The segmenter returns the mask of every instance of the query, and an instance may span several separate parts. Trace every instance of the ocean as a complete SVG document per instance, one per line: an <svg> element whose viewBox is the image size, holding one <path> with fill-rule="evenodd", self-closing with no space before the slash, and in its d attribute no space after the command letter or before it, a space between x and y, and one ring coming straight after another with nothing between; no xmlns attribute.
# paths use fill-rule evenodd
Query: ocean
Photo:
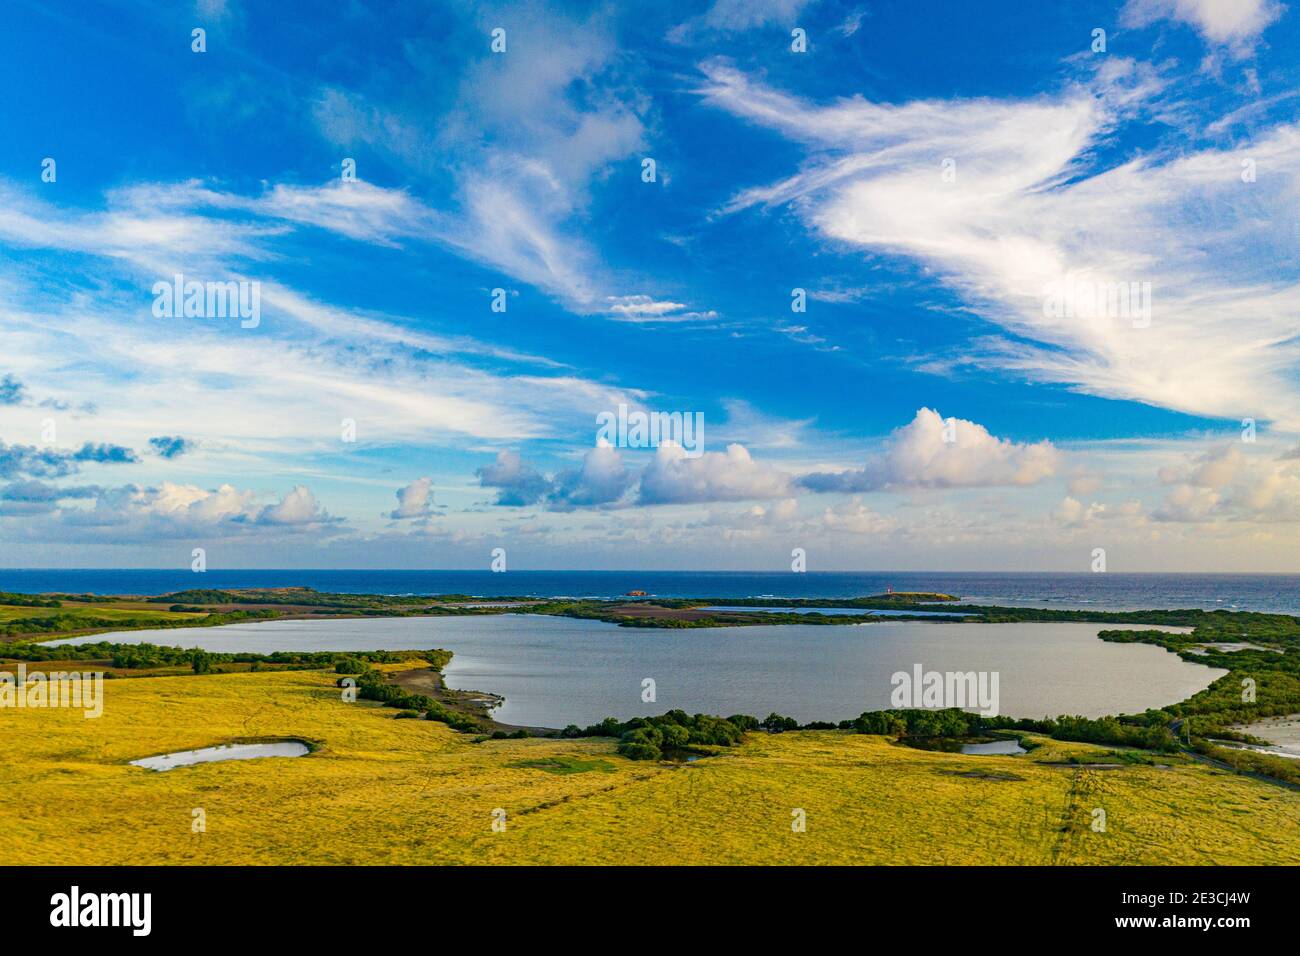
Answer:
<svg viewBox="0 0 1300 956"><path fill-rule="evenodd" d="M757 597L838 599L882 593L891 587L897 591L930 591L954 594L969 602L1013 606L1115 610L1192 608L1239 610L1300 614L1300 575L1289 574L898 572L547 571L462 571L309 569L215 570L197 574L185 569L0 569L0 591L114 594L157 594L192 588L304 587L346 593L424 594L465 594L477 596L520 596L617 597L635 589L660 597L752 598Z"/></svg>

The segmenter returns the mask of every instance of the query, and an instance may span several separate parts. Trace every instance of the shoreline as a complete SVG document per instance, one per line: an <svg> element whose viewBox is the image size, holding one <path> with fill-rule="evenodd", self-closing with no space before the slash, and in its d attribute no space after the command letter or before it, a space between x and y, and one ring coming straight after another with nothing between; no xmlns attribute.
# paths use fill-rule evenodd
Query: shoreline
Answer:
<svg viewBox="0 0 1300 956"><path fill-rule="evenodd" d="M710 598L581 601L495 596L486 599L462 594L404 596L339 594L302 588L185 591L141 598L0 594L0 661L75 661L75 645L49 645L49 641L121 631L164 630L274 621L495 615L521 613L602 621L612 625L678 629L790 624L831 626L912 621L935 623L935 618L906 613L942 610L961 614L942 623L1084 623L1101 625L1096 636L1103 641L1145 643L1163 648L1185 661L1226 671L1204 690L1153 712L1115 716L1122 726L1147 727L1153 739L1173 736L1185 752L1198 751L1246 772L1264 772L1283 779L1300 778L1300 768L1277 766L1294 760L1214 745L1245 715L1253 719L1300 711L1300 680L1291 676L1294 654L1300 653L1300 616L1255 612L1190 609L1119 612L1030 608L968 604L951 594L912 592L834 599ZM490 715L498 695L477 691L453 691L438 677L438 704L494 732L556 733L556 728L529 728L497 721ZM212 656L205 651L187 652L161 644L154 647L169 663L163 668L132 662L132 653L123 653L125 670L115 676L134 678L189 673L183 666L189 656ZM217 654L216 670L310 667L311 651L280 655L244 655L245 665L234 661L235 655ZM1234 685L1267 677L1268 696L1243 711ZM706 611L707 606L778 608L774 611ZM817 608L850 608L863 614L817 614ZM95 643L102 660L106 650L147 646ZM1149 724L1152 714L1162 714L1163 729ZM1107 630L1105 624L1126 624L1131 629ZM872 616L873 609L896 612L890 616Z"/></svg>
<svg viewBox="0 0 1300 956"><path fill-rule="evenodd" d="M194 590L152 595L18 594L0 592L0 644L57 640L119 631L217 626L265 620L306 620L381 617L485 615L522 612L603 621L624 626L680 628L794 624L835 626L932 619L939 612L955 623L1002 622L1076 622L1110 624L1140 624L1193 628L1215 615L1300 618L1296 616L1195 608L1118 611L970 604L953 595L934 592L901 592L846 598L740 598L734 597L577 599L503 595L482 597L460 594L420 595L349 594L298 587L262 589ZM707 610L720 605L727 610Z"/></svg>

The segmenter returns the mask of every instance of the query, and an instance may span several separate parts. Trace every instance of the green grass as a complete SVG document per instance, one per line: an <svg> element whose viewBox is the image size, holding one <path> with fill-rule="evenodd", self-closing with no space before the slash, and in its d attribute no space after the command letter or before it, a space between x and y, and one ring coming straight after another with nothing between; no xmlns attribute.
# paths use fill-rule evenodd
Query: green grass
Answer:
<svg viewBox="0 0 1300 956"><path fill-rule="evenodd" d="M5 754L0 763L0 832L24 835L8 862L54 864L722 864L1300 864L1300 793L1188 761L1165 767L1130 765L1104 770L1049 763L1065 754L1107 763L1114 749L1047 740L1029 756L975 756L915 750L876 736L840 731L757 733L724 754L684 764L630 761L616 754L613 739L474 741L436 722L396 719L393 709L341 701L334 674L320 670L107 681L103 717L87 721L78 710L0 710ZM157 773L128 765L134 758L256 737L309 739L320 746L311 756L205 764ZM1089 827L1097 808L1107 812L1104 833ZM192 831L193 810L205 811L206 831ZM497 809L507 812L507 830L491 829ZM807 817L806 832L790 828L796 809Z"/></svg>
<svg viewBox="0 0 1300 956"><path fill-rule="evenodd" d="M604 759L592 759L586 760L575 757L559 756L533 760L518 761L507 766L535 769L549 773L562 775L592 772L613 773L616 767Z"/></svg>
<svg viewBox="0 0 1300 956"><path fill-rule="evenodd" d="M79 622L93 622L99 619L114 620L145 618L158 621L189 620L203 617L207 613L187 613L173 612L145 604L127 603L110 605L98 604L81 605L64 602L63 606L56 608L15 606L0 604L0 622L36 618L64 618L70 628L76 627Z"/></svg>

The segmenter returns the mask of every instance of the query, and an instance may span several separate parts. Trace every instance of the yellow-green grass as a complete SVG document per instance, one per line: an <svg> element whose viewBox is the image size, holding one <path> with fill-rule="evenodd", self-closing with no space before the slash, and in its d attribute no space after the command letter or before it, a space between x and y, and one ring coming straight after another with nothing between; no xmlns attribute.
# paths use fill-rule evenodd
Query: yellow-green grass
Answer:
<svg viewBox="0 0 1300 956"><path fill-rule="evenodd" d="M45 618L57 616L113 619L131 619L145 618L161 620L180 620L205 616L206 612L172 612L149 604L75 604L64 602L62 607L31 607L0 604L0 622L29 618Z"/></svg>
<svg viewBox="0 0 1300 956"><path fill-rule="evenodd" d="M31 661L4 660L4 645L0 643L0 674L18 674L21 668L27 674L38 672L103 672L107 679L131 679L194 674L192 665L187 663L146 668L138 667L114 667L111 659L94 659ZM262 662L226 662L214 666L211 673L234 673L258 670L266 671L300 669L297 665Z"/></svg>
<svg viewBox="0 0 1300 956"><path fill-rule="evenodd" d="M1177 759L1170 768L1135 766L1104 770L1046 765L1072 754L1104 760L1108 749L1052 742L1023 757L967 756L909 749L880 738L839 732L757 733L736 750L681 766L631 762L616 755L612 741L528 739L478 743L435 722L395 718L394 710L342 701L330 673L288 671L106 681L104 716L88 721L76 710L0 710L0 863L67 864L541 863L1220 864L1300 863L1300 793ZM311 756L204 764L159 773L127 765L132 758L256 737L298 737L322 744ZM1094 807L1106 810L1106 832L1091 830ZM206 813L206 833L192 833L192 810ZM806 833L790 829L795 809L806 812ZM496 808L506 811L505 832L491 829Z"/></svg>

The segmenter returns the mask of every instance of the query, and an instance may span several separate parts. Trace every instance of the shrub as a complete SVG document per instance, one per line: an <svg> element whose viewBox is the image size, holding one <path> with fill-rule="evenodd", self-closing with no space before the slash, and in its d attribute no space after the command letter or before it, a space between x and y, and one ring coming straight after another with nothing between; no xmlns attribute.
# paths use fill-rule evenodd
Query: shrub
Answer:
<svg viewBox="0 0 1300 956"><path fill-rule="evenodd" d="M659 760L662 756L661 750L649 744L630 742L620 742L616 751L626 757L633 760Z"/></svg>
<svg viewBox="0 0 1300 956"><path fill-rule="evenodd" d="M779 733L798 729L798 721L793 718L787 717L775 713L771 713L760 724L761 727L771 733Z"/></svg>
<svg viewBox="0 0 1300 956"><path fill-rule="evenodd" d="M640 726L627 730L621 737L617 752L634 760L661 760L664 735L660 730L652 726Z"/></svg>
<svg viewBox="0 0 1300 956"><path fill-rule="evenodd" d="M684 748L690 741L690 732L688 728L675 724L664 724L659 727L663 739L662 748Z"/></svg>
<svg viewBox="0 0 1300 956"><path fill-rule="evenodd" d="M900 717L887 711L865 712L851 723L852 728L862 734L867 734L889 736L898 736L906 733L907 727L906 722Z"/></svg>
<svg viewBox="0 0 1300 956"><path fill-rule="evenodd" d="M620 737L624 729L622 724L616 718L608 717L599 723L591 726L587 728L583 736Z"/></svg>

